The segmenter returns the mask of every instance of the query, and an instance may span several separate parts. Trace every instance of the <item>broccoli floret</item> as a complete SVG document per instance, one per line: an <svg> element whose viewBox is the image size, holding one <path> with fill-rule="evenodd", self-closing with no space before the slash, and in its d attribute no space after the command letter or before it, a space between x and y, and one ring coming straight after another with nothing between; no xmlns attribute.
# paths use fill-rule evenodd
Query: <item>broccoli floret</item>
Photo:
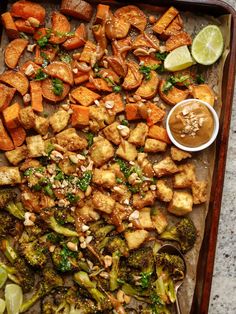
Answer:
<svg viewBox="0 0 236 314"><path fill-rule="evenodd" d="M16 198L16 194L14 190L10 189L2 189L0 192L0 209L4 209L8 203Z"/></svg>
<svg viewBox="0 0 236 314"><path fill-rule="evenodd" d="M20 202L16 203L12 201L10 202L6 205L5 210L9 212L12 215L17 218L21 220L24 220L25 212L21 203Z"/></svg>
<svg viewBox="0 0 236 314"><path fill-rule="evenodd" d="M103 221L97 221L97 222L90 224L90 230L93 235L98 242L102 241L109 233L115 229L116 228L112 225L105 225Z"/></svg>
<svg viewBox="0 0 236 314"><path fill-rule="evenodd" d="M27 242L21 241L20 245L21 253L27 261L31 266L36 267L42 268L46 263L47 262L47 258L46 249L39 244L37 240L31 242Z"/></svg>
<svg viewBox="0 0 236 314"><path fill-rule="evenodd" d="M52 260L54 265L58 271L62 272L73 271L78 270L78 265L77 261L78 257L78 253L70 250L69 249L65 244L63 247L56 247L53 253L52 254Z"/></svg>
<svg viewBox="0 0 236 314"><path fill-rule="evenodd" d="M67 237L78 237L78 233L75 231L65 227L61 226L56 220L54 216L50 216L47 221L48 224L51 229L57 233L58 233Z"/></svg>
<svg viewBox="0 0 236 314"><path fill-rule="evenodd" d="M152 248L148 247L144 247L133 251L132 252L128 258L127 261L128 265L133 268L141 270L142 272L146 272L150 273L154 272L154 259L153 252Z"/></svg>
<svg viewBox="0 0 236 314"><path fill-rule="evenodd" d="M197 231L195 226L193 222L190 218L183 218L180 222L173 226L168 230L164 231L160 236L161 239L177 241L180 245L182 252L185 253L193 248L194 245L196 241L197 235Z"/></svg>
<svg viewBox="0 0 236 314"><path fill-rule="evenodd" d="M44 268L43 271L43 277L42 281L39 282L38 289L33 295L32 297L24 302L21 307L20 312L21 313L25 312L34 305L37 301L45 296L49 293L55 288L63 286L63 279L51 268Z"/></svg>
<svg viewBox="0 0 236 314"><path fill-rule="evenodd" d="M182 258L176 255L173 255L165 253L158 253L156 256L156 263L157 269L161 268L161 270L167 270L172 279L176 281L181 280L184 278L185 270L185 264Z"/></svg>
<svg viewBox="0 0 236 314"><path fill-rule="evenodd" d="M117 252L121 253L119 254L126 257L129 255L129 251L126 242L122 238L118 236L115 236L111 238L110 237L106 246L107 251L112 254L112 253Z"/></svg>
<svg viewBox="0 0 236 314"><path fill-rule="evenodd" d="M66 297L67 292L67 288L63 288L61 289L57 289L57 291L44 298L41 304L41 314L69 313L70 313L70 306L67 302Z"/></svg>
<svg viewBox="0 0 236 314"><path fill-rule="evenodd" d="M57 220L60 225L68 224L70 223L74 223L75 221L74 217L70 214L69 209L64 209L64 208L62 209L57 209L55 212L54 216L56 220Z"/></svg>
<svg viewBox="0 0 236 314"><path fill-rule="evenodd" d="M9 229L10 231L15 228L16 221L12 216L5 212L1 212L0 210L0 238L3 237L4 237L9 234Z"/></svg>

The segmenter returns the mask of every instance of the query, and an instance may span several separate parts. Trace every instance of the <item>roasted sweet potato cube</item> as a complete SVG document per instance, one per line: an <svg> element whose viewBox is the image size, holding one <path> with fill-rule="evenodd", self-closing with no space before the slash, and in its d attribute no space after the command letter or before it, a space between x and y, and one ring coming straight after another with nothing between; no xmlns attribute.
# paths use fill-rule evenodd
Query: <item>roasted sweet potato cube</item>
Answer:
<svg viewBox="0 0 236 314"><path fill-rule="evenodd" d="M42 81L42 89L43 97L48 100L54 103L61 101L66 97L70 90L70 85L66 83L63 83L63 90L61 95L55 95L54 91L53 90L53 84L51 79L48 78Z"/></svg>
<svg viewBox="0 0 236 314"><path fill-rule="evenodd" d="M26 20L21 19L17 19L16 21L15 19L15 24L17 28L17 29L19 32L23 32L27 34L32 34L30 35L34 34L35 30L35 27L31 26L29 22Z"/></svg>
<svg viewBox="0 0 236 314"><path fill-rule="evenodd" d="M31 81L30 84L31 103L32 108L34 111L41 112L43 111L43 99L42 92L41 81Z"/></svg>
<svg viewBox="0 0 236 314"><path fill-rule="evenodd" d="M112 87L110 86L109 85L104 79L100 78L97 78L93 79L93 82L88 82L84 85L88 88L92 90L106 92L112 92Z"/></svg>
<svg viewBox="0 0 236 314"><path fill-rule="evenodd" d="M169 144L171 143L167 133L166 129L160 126L156 125L152 125L149 129L148 133L148 137L165 142L165 143Z"/></svg>
<svg viewBox="0 0 236 314"><path fill-rule="evenodd" d="M175 35L181 31L182 31L183 27L183 21L180 16L179 14L178 14L169 25L162 34L162 37L168 37L174 35Z"/></svg>
<svg viewBox="0 0 236 314"><path fill-rule="evenodd" d="M75 105L71 105L71 110L72 108L73 112L71 116L71 123L73 127L77 127L89 125L89 108L85 107L86 106Z"/></svg>
<svg viewBox="0 0 236 314"><path fill-rule="evenodd" d="M3 116L6 127L9 129L17 128L20 124L19 118L20 106L18 103L14 103L14 104L10 106L3 110Z"/></svg>
<svg viewBox="0 0 236 314"><path fill-rule="evenodd" d="M31 78L34 78L37 72L40 68L41 67L34 62L30 60L26 61L20 68L20 71L24 73L27 76Z"/></svg>
<svg viewBox="0 0 236 314"><path fill-rule="evenodd" d="M80 61L83 62L90 63L95 59L96 49L96 45L90 41L88 40L86 43L80 56Z"/></svg>
<svg viewBox="0 0 236 314"><path fill-rule="evenodd" d="M191 45L192 44L192 40L189 34L185 32L181 32L174 35L170 36L166 42L165 45L167 51L171 51L181 46L187 45Z"/></svg>
<svg viewBox="0 0 236 314"><path fill-rule="evenodd" d="M19 37L19 32L11 15L10 12L6 12L1 15L1 20L4 27L6 31L7 36L11 39L14 39Z"/></svg>
<svg viewBox="0 0 236 314"><path fill-rule="evenodd" d="M14 17L19 17L26 20L31 17L35 18L36 19L43 25L46 13L46 12L43 6L37 3L29 1L21 0L22 1L18 1L12 4L11 9L11 15Z"/></svg>
<svg viewBox="0 0 236 314"><path fill-rule="evenodd" d="M67 39L62 45L65 50L71 50L76 49L82 47L86 43L87 37L87 31L85 26L82 22L78 27L75 32L75 36L72 37Z"/></svg>
<svg viewBox="0 0 236 314"><path fill-rule="evenodd" d="M4 110L11 102L11 101L13 98L16 91L16 89L14 88L12 88L0 83L0 96L1 94L0 101L0 112Z"/></svg>
<svg viewBox="0 0 236 314"><path fill-rule="evenodd" d="M152 28L154 32L159 33L157 34L162 34L167 27L179 13L177 9L176 9L172 6L159 18Z"/></svg>
<svg viewBox="0 0 236 314"><path fill-rule="evenodd" d="M170 90L166 91L168 92L164 91L164 87L166 83L166 81L162 79L159 85L159 94L162 100L166 102L166 103L170 105L174 105L181 101L186 99L187 98L189 94L189 90L188 89L184 90L177 88L174 85Z"/></svg>
<svg viewBox="0 0 236 314"><path fill-rule="evenodd" d="M86 21L90 21L92 17L93 12L93 8L92 7L88 2L81 0L80 1L76 0L62 0L61 4L61 8L60 11L64 14L74 17L78 19L81 19Z"/></svg>
<svg viewBox="0 0 236 314"><path fill-rule="evenodd" d="M201 84L199 85L191 85L189 88L190 92L194 99L195 98L196 98L206 102L211 105L214 106L215 98L214 92L213 91L209 85L205 84Z"/></svg>
<svg viewBox="0 0 236 314"><path fill-rule="evenodd" d="M125 107L125 111L127 120L136 120L141 119L141 114L140 116L138 105L135 103L127 103Z"/></svg>
<svg viewBox="0 0 236 314"><path fill-rule="evenodd" d="M114 16L122 19L129 22L132 26L140 30L140 31L144 31L145 28L147 23L147 19L146 16L142 10L140 10L137 6L131 5L127 5L129 6L124 6L119 8L114 12Z"/></svg>
<svg viewBox="0 0 236 314"><path fill-rule="evenodd" d="M147 122L148 126L151 126L158 122L162 121L164 119L165 115L165 111L163 110L153 103L150 103L150 101L147 105L148 111Z"/></svg>
<svg viewBox="0 0 236 314"><path fill-rule="evenodd" d="M85 87L81 86L79 86L71 92L72 97L78 102L82 105L84 106L88 106L92 104L93 104L94 101L99 99L101 96L98 94L92 91Z"/></svg>
<svg viewBox="0 0 236 314"><path fill-rule="evenodd" d="M112 108L109 108L109 112L115 115L120 112L124 111L125 107L123 102L121 94L117 93L112 93L103 97L101 101L107 109L107 104L111 104L113 105Z"/></svg>
<svg viewBox="0 0 236 314"><path fill-rule="evenodd" d="M18 127L13 129L9 129L9 133L13 141L13 143L15 147L15 148L21 146L24 142L26 138L26 133L25 129L21 126Z"/></svg>
<svg viewBox="0 0 236 314"><path fill-rule="evenodd" d="M127 62L128 70L127 74L122 85L124 89L129 90L131 90L138 87L142 82L143 75L140 73L139 69L139 65L135 62L133 61Z"/></svg>
<svg viewBox="0 0 236 314"><path fill-rule="evenodd" d="M107 19L108 14L110 9L110 6L108 5L102 4L98 4L97 6L97 10L95 20L95 24L100 24Z"/></svg>
<svg viewBox="0 0 236 314"><path fill-rule="evenodd" d="M14 146L12 141L5 128L4 127L4 126L1 119L0 120L0 150L6 151L10 151L14 149Z"/></svg>

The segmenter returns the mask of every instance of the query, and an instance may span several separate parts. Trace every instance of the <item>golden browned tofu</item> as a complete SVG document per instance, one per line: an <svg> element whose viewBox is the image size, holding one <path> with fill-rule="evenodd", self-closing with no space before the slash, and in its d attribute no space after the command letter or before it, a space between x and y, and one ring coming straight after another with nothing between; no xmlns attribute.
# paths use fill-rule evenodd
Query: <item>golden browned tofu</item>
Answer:
<svg viewBox="0 0 236 314"><path fill-rule="evenodd" d="M116 145L119 145L121 141L120 133L119 132L117 128L119 125L119 123L118 122L114 122L103 129L103 132L105 136L108 140L112 142Z"/></svg>
<svg viewBox="0 0 236 314"><path fill-rule="evenodd" d="M118 148L116 152L117 156L118 156L128 161L134 161L136 158L138 153L135 146L127 141L123 140L125 141L122 141Z"/></svg>
<svg viewBox="0 0 236 314"><path fill-rule="evenodd" d="M29 129L34 128L35 124L35 114L31 106L27 106L29 107L22 108L19 113L19 119L21 124L26 130Z"/></svg>
<svg viewBox="0 0 236 314"><path fill-rule="evenodd" d="M58 165L59 167L62 171L64 173L67 175L70 175L76 172L77 165L76 164L71 162L70 156L76 156L77 154L72 152L68 152L63 155L63 159L59 161Z"/></svg>
<svg viewBox="0 0 236 314"><path fill-rule="evenodd" d="M173 196L173 192L171 187L168 185L166 181L162 180L158 180L156 184L157 189L156 192L157 198L161 200L162 201L166 202L170 202Z"/></svg>
<svg viewBox="0 0 236 314"><path fill-rule="evenodd" d="M103 212L108 214L112 213L113 210L115 206L115 200L110 196L99 191L95 191L92 196L92 201L95 209L96 209Z"/></svg>
<svg viewBox="0 0 236 314"><path fill-rule="evenodd" d="M177 216L183 216L191 212L192 210L193 203L193 199L192 195L188 192L184 191L174 191L172 200L169 204L168 209L169 212Z"/></svg>
<svg viewBox="0 0 236 314"><path fill-rule="evenodd" d="M89 109L89 126L92 132L97 132L102 129L107 125L110 125L114 120L115 116L113 115L108 114L106 108L102 107L90 106Z"/></svg>
<svg viewBox="0 0 236 314"><path fill-rule="evenodd" d="M207 181L194 181L192 185L193 203L196 204L200 204L206 202L207 198L207 185L208 187Z"/></svg>
<svg viewBox="0 0 236 314"><path fill-rule="evenodd" d="M27 159L21 164L20 169L20 170L24 172L26 170L29 168L37 168L41 166L40 162L39 161L35 159L29 159L31 158Z"/></svg>
<svg viewBox="0 0 236 314"><path fill-rule="evenodd" d="M179 13L177 9L176 9L172 6L161 16L152 28L154 32L159 33L157 34L162 34L163 32L167 27Z"/></svg>
<svg viewBox="0 0 236 314"><path fill-rule="evenodd" d="M106 170L95 168L93 172L93 175L92 182L100 186L102 186L106 188L110 188L114 186L115 186L116 182L116 178L115 173L111 170Z"/></svg>
<svg viewBox="0 0 236 314"><path fill-rule="evenodd" d="M127 186L122 184L121 184L114 186L112 190L112 195L113 199L114 199L118 202L123 204L124 203L129 202L131 197L131 193Z"/></svg>
<svg viewBox="0 0 236 314"><path fill-rule="evenodd" d="M27 146L25 145L21 145L23 146L18 147L15 149L11 151L6 152L5 155L10 163L16 166L19 163L27 157L28 153Z"/></svg>
<svg viewBox="0 0 236 314"><path fill-rule="evenodd" d="M21 177L20 172L18 167L14 167L0 166L0 186L7 185L15 185L21 183Z"/></svg>
<svg viewBox="0 0 236 314"><path fill-rule="evenodd" d="M38 133L42 135L46 135L48 132L49 125L49 121L48 119L41 116L37 116L36 114L35 119L35 124L34 128Z"/></svg>
<svg viewBox="0 0 236 314"><path fill-rule="evenodd" d="M190 153L183 151L178 148L172 146L170 151L171 155L171 158L175 161L180 161L187 158L191 158L193 156Z"/></svg>
<svg viewBox="0 0 236 314"><path fill-rule="evenodd" d="M177 166L169 156L159 162L153 165L153 168L158 178L159 177L165 176L167 175L171 175L177 172L179 172L179 170Z"/></svg>
<svg viewBox="0 0 236 314"><path fill-rule="evenodd" d="M143 229L154 229L153 223L151 219L151 208L147 207L143 208L139 211L139 222Z"/></svg>
<svg viewBox="0 0 236 314"><path fill-rule="evenodd" d="M34 136L26 137L26 140L29 157L33 158L36 157L40 157L44 155L45 153L45 149L44 142L41 135L36 135Z"/></svg>
<svg viewBox="0 0 236 314"><path fill-rule="evenodd" d="M158 234L160 234L165 230L168 225L167 217L160 211L162 210L156 209L155 208L153 215L151 217L153 224L156 229Z"/></svg>
<svg viewBox="0 0 236 314"><path fill-rule="evenodd" d="M192 44L192 40L189 34L185 32L181 32L174 35L170 36L166 42L165 46L167 51L171 51L181 46L187 45L187 46Z"/></svg>
<svg viewBox="0 0 236 314"><path fill-rule="evenodd" d="M179 167L180 172L174 175L173 182L173 186L176 188L186 188L191 187L193 182L196 180L195 171L195 166L192 164L188 163L180 166Z"/></svg>
<svg viewBox="0 0 236 314"><path fill-rule="evenodd" d="M58 144L66 149L70 151L82 150L86 148L87 146L87 140L77 134L75 129L73 128L69 128L57 134L56 137L57 144Z"/></svg>
<svg viewBox="0 0 236 314"><path fill-rule="evenodd" d="M144 194L145 195L138 194L134 194L133 197L133 207L139 209L144 208L144 207L153 205L155 201L155 193L151 191L149 191Z"/></svg>
<svg viewBox="0 0 236 314"><path fill-rule="evenodd" d="M68 124L70 118L70 114L66 111L62 109L60 109L54 113L53 114L49 119L50 124L54 132L57 133L65 129Z"/></svg>
<svg viewBox="0 0 236 314"><path fill-rule="evenodd" d="M76 213L79 218L85 223L93 221L97 221L100 217L100 214L95 210L91 200L88 200L83 206L79 208L77 206L76 211Z"/></svg>
<svg viewBox="0 0 236 314"><path fill-rule="evenodd" d="M144 151L147 152L152 153L161 152L165 152L167 148L167 143L154 139L147 139L145 142Z"/></svg>
<svg viewBox="0 0 236 314"><path fill-rule="evenodd" d="M130 250L135 249L137 249L147 238L149 234L148 231L144 230L137 230L133 231L126 231L124 234L124 236L127 242L128 246L128 247Z"/></svg>
<svg viewBox="0 0 236 314"><path fill-rule="evenodd" d="M138 123L136 127L135 128L131 130L130 135L128 141L130 143L135 145L136 146L143 146L145 142L146 137L148 132L148 126L144 123Z"/></svg>
<svg viewBox="0 0 236 314"><path fill-rule="evenodd" d="M115 154L114 149L112 145L109 141L102 137L98 138L97 138L90 150L90 156L93 161L95 165L95 166L99 167L101 166L111 159L114 155Z"/></svg>

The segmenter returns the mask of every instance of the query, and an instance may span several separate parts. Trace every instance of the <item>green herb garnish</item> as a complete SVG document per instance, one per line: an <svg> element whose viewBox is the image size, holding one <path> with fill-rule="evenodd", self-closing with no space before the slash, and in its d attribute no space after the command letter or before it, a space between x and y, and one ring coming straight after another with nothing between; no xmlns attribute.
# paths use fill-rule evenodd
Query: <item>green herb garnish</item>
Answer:
<svg viewBox="0 0 236 314"><path fill-rule="evenodd" d="M72 204L77 203L80 199L80 197L79 196L72 193L68 193L66 196L67 200Z"/></svg>
<svg viewBox="0 0 236 314"><path fill-rule="evenodd" d="M91 133L87 133L86 135L88 143L88 146L91 147L93 143L94 135L94 134L90 132Z"/></svg>
<svg viewBox="0 0 236 314"><path fill-rule="evenodd" d="M142 289L144 289L148 288L150 284L150 280L152 273L153 272L141 272L141 277L140 281Z"/></svg>
<svg viewBox="0 0 236 314"><path fill-rule="evenodd" d="M158 73L158 69L161 68L162 65L160 64L156 64L151 66L146 66L144 65L140 66L139 71L144 75L146 80L150 80L151 78L151 71L157 71Z"/></svg>
<svg viewBox="0 0 236 314"><path fill-rule="evenodd" d="M39 70L38 68L36 75L35 74L35 79L36 81L40 81L45 79L49 76L44 72L43 72L41 68Z"/></svg>
<svg viewBox="0 0 236 314"><path fill-rule="evenodd" d="M51 33L52 32L50 29L46 31L46 35L43 36L37 40L38 45L42 48L44 48L48 43L49 37L50 39Z"/></svg>
<svg viewBox="0 0 236 314"><path fill-rule="evenodd" d="M124 119L121 121L121 125L128 126L129 124L128 120Z"/></svg>
<svg viewBox="0 0 236 314"><path fill-rule="evenodd" d="M53 91L55 95L60 96L62 95L63 91L63 83L60 79L56 78L53 78L52 81L53 87Z"/></svg>
<svg viewBox="0 0 236 314"><path fill-rule="evenodd" d="M157 52L156 54L156 58L161 61L164 61L168 54L168 52L164 52L160 53L162 52Z"/></svg>
<svg viewBox="0 0 236 314"><path fill-rule="evenodd" d="M186 81L189 79L189 75L183 75L178 77L176 76L172 76L167 79L162 89L162 90L164 93L168 93L174 86L177 83L183 83L185 84L183 85L188 86L188 83L184 83Z"/></svg>
<svg viewBox="0 0 236 314"><path fill-rule="evenodd" d="M72 57L68 54L65 53L61 54L59 58L60 58L61 61L67 63L71 63L72 59Z"/></svg>
<svg viewBox="0 0 236 314"><path fill-rule="evenodd" d="M122 90L121 86L117 85L113 86L113 92L117 93L121 91Z"/></svg>
<svg viewBox="0 0 236 314"><path fill-rule="evenodd" d="M205 83L205 81L204 77L200 74L197 75L195 80L197 84L201 84Z"/></svg>
<svg viewBox="0 0 236 314"><path fill-rule="evenodd" d="M82 177L83 178L80 178L77 182L77 186L84 192L86 191L91 181L92 177L92 171L88 171L90 170L86 171L85 171Z"/></svg>

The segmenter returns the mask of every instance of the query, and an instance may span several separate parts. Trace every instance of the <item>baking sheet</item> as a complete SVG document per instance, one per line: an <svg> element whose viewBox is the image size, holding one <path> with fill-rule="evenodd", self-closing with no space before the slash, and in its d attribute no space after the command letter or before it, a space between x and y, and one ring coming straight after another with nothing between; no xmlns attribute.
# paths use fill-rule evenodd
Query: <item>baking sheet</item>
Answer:
<svg viewBox="0 0 236 314"><path fill-rule="evenodd" d="M222 106L221 91L221 84L222 80L224 63L229 52L230 36L230 31L231 15L226 15L216 18L205 15L199 15L188 12L180 14L184 21L185 30L194 38L198 31L208 24L217 24L221 29L225 43L223 55L219 61L212 66L202 68L207 77L207 82L213 89L216 95L215 109L220 116ZM196 271L199 253L204 233L205 221L208 209L208 203L204 204L205 205L194 206L194 210L190 215L194 222L198 230L199 235L195 246L190 252L186 254L186 259L188 272L185 280L179 291L179 296L182 312L184 314L186 314L190 312L194 290L196 282ZM208 181L208 201L210 197L211 181L213 173L215 158L215 145L212 145L211 147L203 152L194 154L192 160L196 167L197 179ZM0 61L0 74L5 70L3 50L8 41L6 34L4 32L1 40ZM54 10L59 8L59 5L54 2L50 3L42 2L47 12L47 20L46 25L50 27L50 13ZM139 6L144 9L147 14L153 14L155 11L157 16L164 10L161 8L156 8L150 5ZM45 103L45 110L48 114L58 107ZM27 59L32 58L31 53L26 53L25 57L21 59L20 64L21 64ZM3 154L0 154L0 165L7 164ZM168 218L171 223L179 220L172 216L168 215ZM75 20L71 21L72 28L81 22ZM35 309L27 313L38 313ZM93 1L93 3L98 3L97 1ZM157 204L157 206L161 206L161 204Z"/></svg>

